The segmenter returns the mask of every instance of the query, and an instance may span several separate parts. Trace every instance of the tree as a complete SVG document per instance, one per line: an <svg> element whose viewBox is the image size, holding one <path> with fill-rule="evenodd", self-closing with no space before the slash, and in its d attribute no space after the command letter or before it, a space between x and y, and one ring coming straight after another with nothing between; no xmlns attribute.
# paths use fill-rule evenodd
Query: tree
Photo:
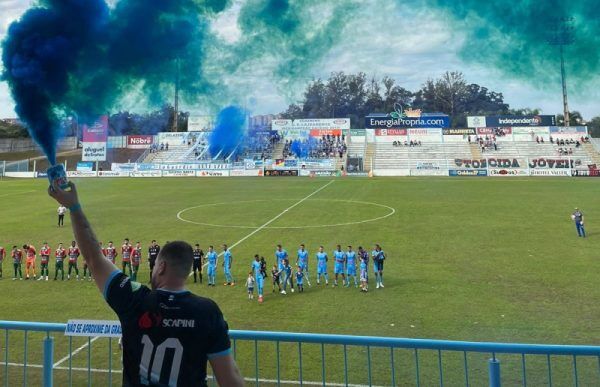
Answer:
<svg viewBox="0 0 600 387"><path fill-rule="evenodd" d="M576 111L574 111L569 113L569 122L570 126L582 126L584 121L582 117L580 112ZM557 114L557 122L558 126L564 126L565 123L563 114L559 114L558 116Z"/></svg>
<svg viewBox="0 0 600 387"><path fill-rule="evenodd" d="M600 137L600 116L599 116L592 118L587 124L590 137L596 137L596 138Z"/></svg>

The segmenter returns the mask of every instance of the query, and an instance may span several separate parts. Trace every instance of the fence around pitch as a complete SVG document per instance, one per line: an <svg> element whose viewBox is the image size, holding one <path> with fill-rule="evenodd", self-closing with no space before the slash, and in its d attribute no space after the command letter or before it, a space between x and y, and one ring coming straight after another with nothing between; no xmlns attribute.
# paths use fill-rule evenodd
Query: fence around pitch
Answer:
<svg viewBox="0 0 600 387"><path fill-rule="evenodd" d="M248 384L287 386L296 385L351 386L374 385L453 386L460 385L471 386L530 385L583 386L600 385L600 346L512 344L360 336L230 330L233 353ZM119 385L121 380L120 352L115 339L79 338L63 336L66 324L0 321L0 351L5 355L0 365L0 381L4 386L23 385L63 386L82 385ZM215 384L214 379L209 375L209 382Z"/></svg>

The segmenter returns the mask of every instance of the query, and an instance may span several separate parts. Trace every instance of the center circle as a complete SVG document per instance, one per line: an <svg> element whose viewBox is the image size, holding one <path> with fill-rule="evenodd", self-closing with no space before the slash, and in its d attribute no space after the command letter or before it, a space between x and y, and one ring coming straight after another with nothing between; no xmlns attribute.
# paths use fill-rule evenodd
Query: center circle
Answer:
<svg viewBox="0 0 600 387"><path fill-rule="evenodd" d="M253 200L230 202L209 203L182 209L177 214L177 219L184 222L194 224L213 227L248 229L294 229L317 228L335 227L360 224L378 221L394 215L396 211L393 207L373 202L360 201L337 199L310 199L304 200L300 203L295 199L258 199ZM310 202L315 203L331 203L335 205L347 205L376 208L381 212L373 217L354 221L342 222L326 222L328 224L280 226L272 226L269 224L292 212L301 210L301 206ZM267 219L258 219L264 223L254 225L246 224L233 225L220 223L215 221L198 221L184 217L185 214L197 209L217 209L224 208L230 215L232 206L239 205L243 205L247 211L253 208L248 204L255 204L260 211L273 208L268 206L264 209L260 208L274 202L291 202L290 206L284 209L277 210L269 215ZM248 214L241 214L245 216Z"/></svg>

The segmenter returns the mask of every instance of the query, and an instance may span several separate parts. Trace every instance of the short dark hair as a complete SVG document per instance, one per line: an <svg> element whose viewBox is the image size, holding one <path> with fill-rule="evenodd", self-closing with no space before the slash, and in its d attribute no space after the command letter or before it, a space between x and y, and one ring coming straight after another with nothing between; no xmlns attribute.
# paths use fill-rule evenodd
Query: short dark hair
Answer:
<svg viewBox="0 0 600 387"><path fill-rule="evenodd" d="M193 260L193 251L192 247L189 243L182 241L175 241L165 244L159 253L158 260L164 260L170 268L174 269L178 276L186 279L191 271Z"/></svg>

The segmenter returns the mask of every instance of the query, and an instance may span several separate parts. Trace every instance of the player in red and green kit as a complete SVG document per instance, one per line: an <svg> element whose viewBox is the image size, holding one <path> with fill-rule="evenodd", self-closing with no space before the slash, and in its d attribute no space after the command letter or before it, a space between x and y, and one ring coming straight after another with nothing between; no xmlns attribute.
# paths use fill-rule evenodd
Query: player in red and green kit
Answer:
<svg viewBox="0 0 600 387"><path fill-rule="evenodd" d="M104 250L103 254L104 252L105 257L109 260L114 264L115 264L116 257L118 253L116 249L113 245L113 241L109 241L108 245Z"/></svg>
<svg viewBox="0 0 600 387"><path fill-rule="evenodd" d="M61 280L65 281L64 280L64 261L67 255L67 253L65 249L64 248L62 243L59 243L58 247L55 252L56 265L55 266L55 275L54 279L56 282L57 278L59 269L61 273Z"/></svg>
<svg viewBox="0 0 600 387"><path fill-rule="evenodd" d="M48 281L48 266L51 253L51 249L45 241L43 245L40 249L41 265L41 274L39 279L37 280L41 280L45 278L46 281Z"/></svg>
<svg viewBox="0 0 600 387"><path fill-rule="evenodd" d="M13 246L13 248L11 252L11 256L13 260L14 274L13 280L17 280L17 272L19 275L19 280L23 280L21 264L22 264L23 253L22 250L18 249L17 246Z"/></svg>
<svg viewBox="0 0 600 387"><path fill-rule="evenodd" d="M140 242L137 242L135 247L132 252L132 274L131 278L132 282L137 280L137 275L141 261L142 255L142 248Z"/></svg>
<svg viewBox="0 0 600 387"><path fill-rule="evenodd" d="M76 242L72 241L71 245L68 250L69 263L68 264L68 274L67 279L70 280L71 273L73 268L76 274L76 280L79 281L79 272L77 262L77 260L80 255L80 251L78 247L76 246Z"/></svg>
<svg viewBox="0 0 600 387"><path fill-rule="evenodd" d="M4 247L0 246L0 278L2 278L3 273L2 271L3 261L6 256L6 251Z"/></svg>
<svg viewBox="0 0 600 387"><path fill-rule="evenodd" d="M131 256L133 252L133 247L130 243L128 238L125 238L124 242L122 246L122 271L125 275L126 271L126 268L129 267L129 274L130 278L133 275L131 265Z"/></svg>

